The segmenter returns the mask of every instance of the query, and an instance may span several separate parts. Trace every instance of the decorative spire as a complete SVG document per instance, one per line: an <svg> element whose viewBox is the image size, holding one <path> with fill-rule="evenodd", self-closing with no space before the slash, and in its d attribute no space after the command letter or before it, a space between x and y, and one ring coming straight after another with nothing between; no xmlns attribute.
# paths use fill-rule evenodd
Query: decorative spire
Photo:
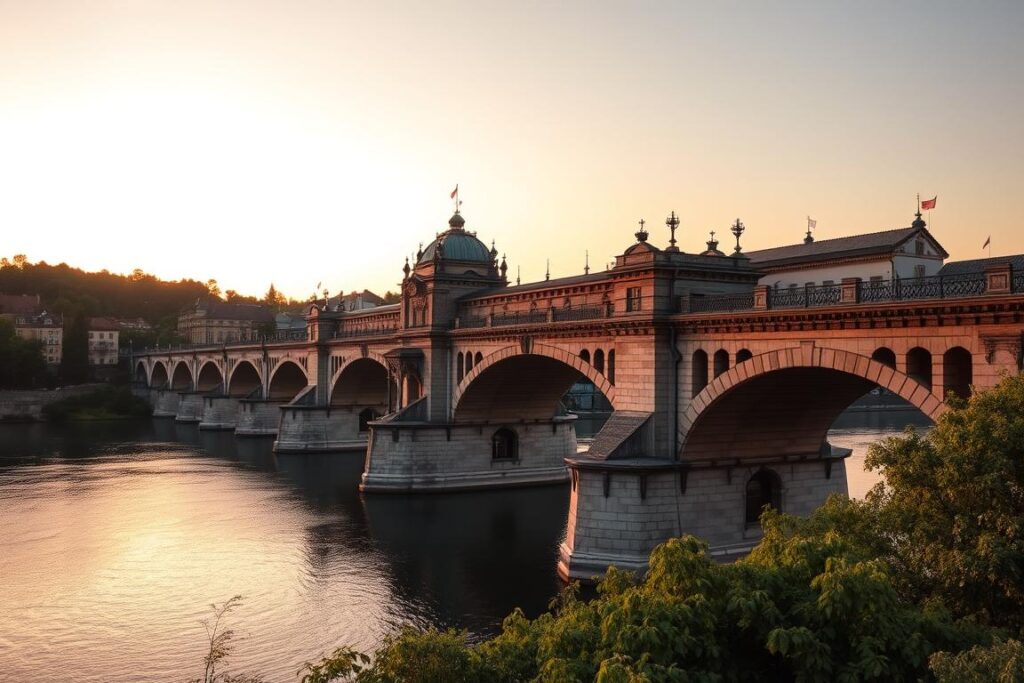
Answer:
<svg viewBox="0 0 1024 683"><path fill-rule="evenodd" d="M409 257L406 257L405 263L403 267L404 278L408 278L410 273ZM422 251L421 249L420 255L422 255Z"/></svg>
<svg viewBox="0 0 1024 683"><path fill-rule="evenodd" d="M417 263L422 257L423 253L423 243L421 242L420 241L418 250L416 254L416 259Z"/></svg>
<svg viewBox="0 0 1024 683"><path fill-rule="evenodd" d="M926 222L923 220L921 210L921 202L919 192L917 195L917 210L915 214L915 219L912 224L912 228L919 229L926 227Z"/></svg>
<svg viewBox="0 0 1024 683"><path fill-rule="evenodd" d="M673 210L665 222L670 230L670 239L667 251L678 251L678 247L676 245L675 233L680 223L679 219Z"/></svg>
<svg viewBox="0 0 1024 683"><path fill-rule="evenodd" d="M547 259L546 264L546 266L545 281L550 280L550 259Z"/></svg>
<svg viewBox="0 0 1024 683"><path fill-rule="evenodd" d="M507 266L505 253L504 255L503 253L501 263L499 269L501 276L502 280L507 281L506 275L508 266Z"/></svg>
<svg viewBox="0 0 1024 683"><path fill-rule="evenodd" d="M737 255L743 253L740 244L740 237L745 230L745 227L738 217L730 229L732 233L736 238L736 245L734 253Z"/></svg>
<svg viewBox="0 0 1024 683"><path fill-rule="evenodd" d="M644 226L645 226L645 219L640 219L638 223L640 227L639 229L635 234L637 241L642 243L646 241L648 237L648 233Z"/></svg>
<svg viewBox="0 0 1024 683"><path fill-rule="evenodd" d="M520 285L521 281L520 274L520 266L517 266L517 271L516 286Z"/></svg>
<svg viewBox="0 0 1024 683"><path fill-rule="evenodd" d="M585 250L585 263L584 274L589 274L589 250Z"/></svg>
<svg viewBox="0 0 1024 683"><path fill-rule="evenodd" d="M489 253L492 259L492 261L497 261L497 257L498 253L495 246L495 242L492 238L492 245Z"/></svg>
<svg viewBox="0 0 1024 683"><path fill-rule="evenodd" d="M710 230L710 238L707 242L707 250L701 256L725 256L722 252L718 250L719 241L715 239L715 230Z"/></svg>

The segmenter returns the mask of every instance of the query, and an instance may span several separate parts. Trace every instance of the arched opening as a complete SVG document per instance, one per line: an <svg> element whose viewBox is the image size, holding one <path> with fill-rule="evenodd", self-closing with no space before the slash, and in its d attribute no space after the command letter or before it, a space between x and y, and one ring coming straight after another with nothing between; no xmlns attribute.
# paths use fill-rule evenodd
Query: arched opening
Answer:
<svg viewBox="0 0 1024 683"><path fill-rule="evenodd" d="M714 377L717 377L729 369L729 356L728 351L721 349L716 351L713 358L714 366Z"/></svg>
<svg viewBox="0 0 1024 683"><path fill-rule="evenodd" d="M944 391L947 396L952 392L962 398L968 398L971 393L971 385L973 381L973 363L971 354L967 349L957 346L946 351L943 356L943 379Z"/></svg>
<svg viewBox="0 0 1024 683"><path fill-rule="evenodd" d="M215 363L208 361L201 368L197 378L197 391L205 393L223 388L223 377L221 372Z"/></svg>
<svg viewBox="0 0 1024 683"><path fill-rule="evenodd" d="M913 347L907 354L907 370L906 374L926 387L930 389L932 385L932 357L930 352L920 347Z"/></svg>
<svg viewBox="0 0 1024 683"><path fill-rule="evenodd" d="M613 384L615 383L615 353L614 349L608 351L608 369L607 376L610 383Z"/></svg>
<svg viewBox="0 0 1024 683"><path fill-rule="evenodd" d="M473 357L471 352L465 352L465 370L467 374L472 370L473 366Z"/></svg>
<svg viewBox="0 0 1024 683"><path fill-rule="evenodd" d="M738 364L749 360L754 356L750 350L744 348L739 350L736 354L736 363Z"/></svg>
<svg viewBox="0 0 1024 683"><path fill-rule="evenodd" d="M268 397L273 400L282 400L289 401L307 386L307 379L301 367L292 361L282 361L274 371L269 384Z"/></svg>
<svg viewBox="0 0 1024 683"><path fill-rule="evenodd" d="M422 386L419 378L411 374L407 374L405 377L405 389L406 405L407 405L419 399L422 394Z"/></svg>
<svg viewBox="0 0 1024 683"><path fill-rule="evenodd" d="M251 395L255 391L261 387L262 382L258 372L253 364L248 361L241 361L236 365L231 373L228 390L228 395L232 397L246 397Z"/></svg>
<svg viewBox="0 0 1024 683"><path fill-rule="evenodd" d="M141 360L136 366L135 372L135 376L134 381L137 383L146 384L147 380L145 364Z"/></svg>
<svg viewBox="0 0 1024 683"><path fill-rule="evenodd" d="M590 353L588 349L582 349L579 354L580 358L585 362L589 364L591 361L591 357Z"/></svg>
<svg viewBox="0 0 1024 683"><path fill-rule="evenodd" d="M491 439L492 445L492 459L497 460L514 460L518 459L518 438L516 432L508 428L501 428L494 432Z"/></svg>
<svg viewBox="0 0 1024 683"><path fill-rule="evenodd" d="M353 361L343 368L336 380L331 393L330 402L332 406L344 406L352 408L372 409L376 417L368 418L372 420L386 413L388 409L389 385L390 378L387 369L379 362L371 358L360 358ZM397 393L392 385L391 394Z"/></svg>
<svg viewBox="0 0 1024 683"><path fill-rule="evenodd" d="M457 378L457 382L460 383L464 377L465 371L465 360L462 354L458 352L456 362Z"/></svg>
<svg viewBox="0 0 1024 683"><path fill-rule="evenodd" d="M565 362L541 354L517 354L493 362L482 369L456 398L454 418L458 422L518 422L522 420L546 420L566 412L580 414L577 421L578 435L583 433L584 416L610 403L595 381L606 387L604 381L594 377L593 381L583 373Z"/></svg>
<svg viewBox="0 0 1024 683"><path fill-rule="evenodd" d="M708 356L706 352L702 350L696 350L692 355L691 378L691 396L695 396L708 385Z"/></svg>
<svg viewBox="0 0 1024 683"><path fill-rule="evenodd" d="M473 365L475 366L480 364L482 362L483 358L482 353L480 352L476 352L474 359Z"/></svg>
<svg viewBox="0 0 1024 683"><path fill-rule="evenodd" d="M361 433L365 433L369 431L369 423L381 416L372 408L365 408L358 414L358 431Z"/></svg>
<svg viewBox="0 0 1024 683"><path fill-rule="evenodd" d="M158 361L154 364L151 375L150 384L151 388L161 388L168 384L168 374L165 366L162 362Z"/></svg>
<svg viewBox="0 0 1024 683"><path fill-rule="evenodd" d="M593 364L595 368L598 372L604 373L605 367L605 357L603 349L596 349L594 353Z"/></svg>
<svg viewBox="0 0 1024 683"><path fill-rule="evenodd" d="M747 481L745 493L746 500L745 511L745 520L748 526L758 524L760 516L766 506L770 507L776 510L781 510L781 481L777 473L768 469L761 469Z"/></svg>
<svg viewBox="0 0 1024 683"><path fill-rule="evenodd" d="M179 391L190 391L193 387L193 381L191 372L185 362L180 362L175 366L171 380L171 389Z"/></svg>
<svg viewBox="0 0 1024 683"><path fill-rule="evenodd" d="M896 369L896 355L892 350L886 347L880 347L872 353L871 358L876 361L893 369Z"/></svg>

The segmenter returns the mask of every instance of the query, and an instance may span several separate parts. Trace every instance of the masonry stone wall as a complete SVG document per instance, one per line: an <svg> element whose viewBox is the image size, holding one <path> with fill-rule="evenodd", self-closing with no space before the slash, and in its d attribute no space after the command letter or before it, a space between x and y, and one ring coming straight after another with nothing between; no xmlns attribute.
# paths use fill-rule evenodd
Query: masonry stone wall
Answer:
<svg viewBox="0 0 1024 683"><path fill-rule="evenodd" d="M180 398L175 419L178 422L197 423L201 421L203 412L203 395L197 392L179 392Z"/></svg>
<svg viewBox="0 0 1024 683"><path fill-rule="evenodd" d="M280 401L260 399L241 399L239 403L239 410L237 418L237 425L235 431L236 436L273 436L277 434L280 420L281 406L285 405L285 401Z"/></svg>
<svg viewBox="0 0 1024 683"><path fill-rule="evenodd" d="M274 451L280 453L320 452L347 450L363 450L366 446L366 433L359 433L359 407L283 406L281 410L277 439L274 444Z"/></svg>
<svg viewBox="0 0 1024 683"><path fill-rule="evenodd" d="M165 390L161 389L153 391L154 397L151 401L154 407L153 417L161 417L172 418L177 415L178 407L180 400L180 394L174 390Z"/></svg>
<svg viewBox="0 0 1024 683"><path fill-rule="evenodd" d="M505 425L491 424L470 424L430 425L419 423L381 423L372 427L367 459L361 489L367 491L451 490L561 482L568 478L563 459L577 453L574 419L557 418L553 420ZM496 460L492 458L492 434L503 426L516 432L518 439L518 460Z"/></svg>
<svg viewBox="0 0 1024 683"><path fill-rule="evenodd" d="M203 410L201 419L199 423L199 429L206 430L231 430L236 429L239 409L239 399L225 396L204 396L203 401Z"/></svg>
<svg viewBox="0 0 1024 683"><path fill-rule="evenodd" d="M746 524L746 488L748 480L763 466L751 465L728 468L691 469L686 476L686 491L682 492L681 473L671 469L646 473L646 493L641 497L641 473L623 468L611 471L605 496L605 470L579 467L574 470L566 539L560 549L559 572L565 578L594 578L611 565L630 570L643 570L653 548L671 537L689 534L705 539L713 556L728 561L748 552L761 538L760 526ZM781 484L781 510L801 516L809 515L833 493L847 495L847 482L844 461L834 459L827 475L823 460L813 460L763 465L780 476Z"/></svg>

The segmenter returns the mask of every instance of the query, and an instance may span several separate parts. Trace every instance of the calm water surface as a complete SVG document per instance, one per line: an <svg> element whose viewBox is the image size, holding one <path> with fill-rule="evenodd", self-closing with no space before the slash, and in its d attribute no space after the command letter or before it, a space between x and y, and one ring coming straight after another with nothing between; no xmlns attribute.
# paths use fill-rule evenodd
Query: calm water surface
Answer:
<svg viewBox="0 0 1024 683"><path fill-rule="evenodd" d="M465 627L480 637L495 632L502 618L518 605L532 616L542 611L560 586L555 571L558 544L564 533L569 491L564 486L443 495L362 497L357 490L363 459L361 453L274 457L268 439L246 440L163 421L68 426L0 425L0 681L183 681L199 675L205 635L199 620L208 616L208 605L241 593L246 600L229 621L241 637L229 671L259 673L270 681L294 681L301 665L344 642L371 651L384 634L406 624ZM851 495L863 495L874 478L859 471L867 444L905 425L907 416L887 414L838 423L829 440L856 452L848 462Z"/></svg>

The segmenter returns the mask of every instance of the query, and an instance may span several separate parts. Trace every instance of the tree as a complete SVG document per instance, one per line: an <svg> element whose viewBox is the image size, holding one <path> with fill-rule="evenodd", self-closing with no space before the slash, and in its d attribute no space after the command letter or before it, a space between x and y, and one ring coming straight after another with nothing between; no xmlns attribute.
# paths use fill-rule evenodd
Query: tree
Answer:
<svg viewBox="0 0 1024 683"><path fill-rule="evenodd" d="M265 295L263 301L265 303L274 310L280 310L288 304L288 299L276 289L273 283L271 283L268 290Z"/></svg>
<svg viewBox="0 0 1024 683"><path fill-rule="evenodd" d="M207 280L206 284L206 288L209 296L216 298L221 298L221 291L218 283L216 279L211 278Z"/></svg>
<svg viewBox="0 0 1024 683"><path fill-rule="evenodd" d="M47 372L42 343L38 340L21 338L17 334L13 323L5 318L0 318L0 388L24 389L37 387L47 383Z"/></svg>
<svg viewBox="0 0 1024 683"><path fill-rule="evenodd" d="M382 297L383 305L399 303L401 298L399 293L388 290Z"/></svg>
<svg viewBox="0 0 1024 683"><path fill-rule="evenodd" d="M60 374L61 382L66 385L80 384L88 381L90 377L90 372L88 350L88 328L87 319L82 315L77 315L72 318L70 324L64 329L62 358L60 366Z"/></svg>

